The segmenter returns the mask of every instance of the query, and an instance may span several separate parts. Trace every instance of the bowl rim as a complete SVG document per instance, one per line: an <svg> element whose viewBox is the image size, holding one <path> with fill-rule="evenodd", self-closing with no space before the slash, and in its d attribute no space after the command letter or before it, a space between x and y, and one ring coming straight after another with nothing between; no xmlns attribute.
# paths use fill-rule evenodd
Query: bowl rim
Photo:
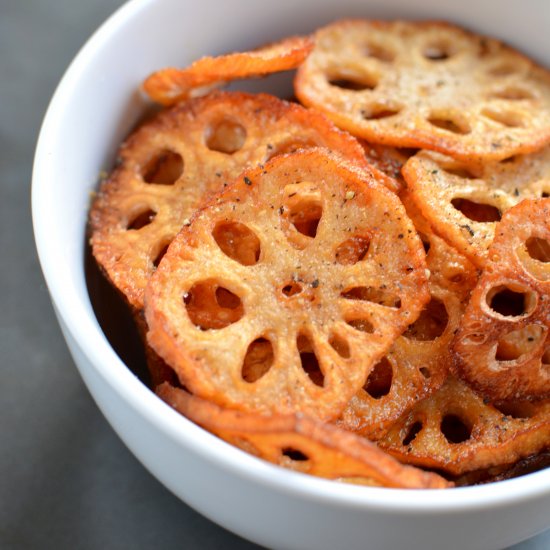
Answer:
<svg viewBox="0 0 550 550"><path fill-rule="evenodd" d="M437 514L445 515L462 511L471 512L489 507L502 507L550 495L550 468L509 480L483 485L440 490L391 489L355 486L323 479L278 467L251 456L212 435L179 414L163 402L128 369L110 345L95 317L87 291L82 293L79 283L84 285L84 259L80 258L80 272L71 271L75 252L69 254L60 247L52 247L50 233L53 226L48 213L56 210L54 193L49 193L48 185L54 175L54 156L48 144L54 143L59 124L56 115L70 96L79 77L86 69L87 61L128 21L152 4L156 0L129 0L115 11L88 39L67 68L54 93L47 109L39 134L34 157L31 193L31 206L35 242L42 271L56 312L86 358L97 372L126 403L150 421L153 425L182 446L230 473L278 492L304 499L313 499L324 503L363 509L376 509L391 513L405 512L410 515Z"/></svg>

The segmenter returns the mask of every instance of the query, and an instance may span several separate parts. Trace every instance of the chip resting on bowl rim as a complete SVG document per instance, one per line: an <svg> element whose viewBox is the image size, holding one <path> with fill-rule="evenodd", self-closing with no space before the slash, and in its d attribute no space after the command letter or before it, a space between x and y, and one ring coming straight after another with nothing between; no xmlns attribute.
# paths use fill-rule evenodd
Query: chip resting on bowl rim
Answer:
<svg viewBox="0 0 550 550"><path fill-rule="evenodd" d="M173 387L166 382L156 389L157 395L184 416L228 442L253 455L283 467L296 471L338 481L372 486L417 489L438 489L453 486L439 475L402 464L367 440L330 424L317 421L300 414L288 415L273 414L261 415L226 409L192 395L184 389Z"/></svg>
<svg viewBox="0 0 550 550"><path fill-rule="evenodd" d="M262 167L245 171L235 182L195 215L173 242L147 287L145 312L149 329L148 342L175 370L182 383L198 396L225 406L251 411L289 413L300 412L322 419L335 419L365 381L372 367L418 314L429 297L424 249L398 198L357 167L328 152L314 149L276 157Z"/></svg>

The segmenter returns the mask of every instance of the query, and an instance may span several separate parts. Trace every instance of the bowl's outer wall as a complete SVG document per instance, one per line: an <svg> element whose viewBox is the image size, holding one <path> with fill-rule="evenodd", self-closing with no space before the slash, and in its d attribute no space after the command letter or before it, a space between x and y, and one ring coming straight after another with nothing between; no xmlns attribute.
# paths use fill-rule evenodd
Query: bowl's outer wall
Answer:
<svg viewBox="0 0 550 550"><path fill-rule="evenodd" d="M125 443L159 480L182 499L213 520L251 540L274 548L392 548L496 549L518 542L550 526L550 472L542 472L494 487L459 490L431 498L427 493L373 490L340 486L275 469L232 449L175 414L153 396L120 362L106 341L96 321L87 294L82 260L89 195L97 184L100 171L110 167L118 145L147 105L136 89L146 74L162 66L184 64L201 56L254 46L282 36L307 31L336 18L354 16L394 18L448 19L508 41L550 66L550 4L541 0L440 2L427 0L344 1L324 0L279 0L274 3L240 0L191 2L176 0L136 0L123 7L95 34L70 67L50 105L39 140L33 178L33 219L39 256L60 324L74 359L96 402ZM259 81L251 87L284 93L288 78Z"/></svg>

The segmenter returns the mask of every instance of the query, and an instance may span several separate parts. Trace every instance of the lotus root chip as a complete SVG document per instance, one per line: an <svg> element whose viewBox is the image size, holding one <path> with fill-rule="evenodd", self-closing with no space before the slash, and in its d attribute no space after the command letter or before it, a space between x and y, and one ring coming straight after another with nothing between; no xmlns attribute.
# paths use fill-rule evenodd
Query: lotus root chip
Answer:
<svg viewBox="0 0 550 550"><path fill-rule="evenodd" d="M378 441L378 445L403 462L426 468L433 468L457 476L497 466L509 465L546 449L550 436L550 401L531 402L517 401L491 403L476 394L465 382L451 375L442 387L431 396L420 402L394 424L385 436Z"/></svg>
<svg viewBox="0 0 550 550"><path fill-rule="evenodd" d="M411 409L415 404L433 393L444 383L454 359L450 346L471 292L477 281L477 270L467 259L434 234L427 222L406 193L400 195L407 212L420 236L427 253L427 265L430 275L429 284L430 300L424 307L419 317L395 343L389 351L371 372L365 384L350 401L338 422L348 430L355 431L375 440L383 436L396 420Z"/></svg>
<svg viewBox="0 0 550 550"><path fill-rule="evenodd" d="M426 148L439 151L468 162L495 161L517 154L534 151L550 141L550 73L519 53L496 40L474 34L451 24L439 22L426 22L343 20L331 24L315 32L315 48L298 70L295 81L295 93L303 104L323 111L341 127L368 141L396 147Z"/></svg>
<svg viewBox="0 0 550 550"><path fill-rule="evenodd" d="M311 37L305 36L294 36L282 40L248 52L233 53L216 57L204 57L194 62L188 67L183 69L167 68L154 72L143 82L143 89L153 100L164 105L172 105L179 101L205 94L209 91L232 80L256 77L282 71L294 69L301 64L313 48L313 41Z"/></svg>
<svg viewBox="0 0 550 550"><path fill-rule="evenodd" d="M175 388L166 383L157 388L157 394L172 407L188 418L219 437L251 454L275 464L299 472L335 480L386 487L413 488L443 488L452 485L438 475L401 464L367 440L328 424L319 422L302 415L276 415L262 416L224 408L192 395L183 389Z"/></svg>
<svg viewBox="0 0 550 550"><path fill-rule="evenodd" d="M494 241L488 252L488 262L472 295L454 342L454 349L459 358L458 369L461 375L475 388L491 399L544 399L550 396L550 199L525 200L506 212L498 226Z"/></svg>
<svg viewBox="0 0 550 550"><path fill-rule="evenodd" d="M322 419L335 419L397 337L415 320L429 297L424 249L398 198L359 169L324 150L313 150L275 157L263 167L248 170L193 218L191 225L182 229L148 284L145 313L149 328L148 342L176 371L182 383L198 396L246 411L291 413L300 412ZM253 253L247 250L246 257L255 259L250 263L225 244L243 228L256 237Z"/></svg>
<svg viewBox="0 0 550 550"><path fill-rule="evenodd" d="M225 186L247 166L255 166L280 153L315 146L325 146L368 168L362 149L354 138L338 130L321 115L265 94L253 95L235 92L221 92L183 103L162 113L136 130L120 148L118 165L101 186L90 212L91 242L94 256L110 280L134 309L142 310L144 288L170 243L182 225L187 223L200 203Z"/></svg>
<svg viewBox="0 0 550 550"><path fill-rule="evenodd" d="M529 155L517 155L505 160L477 167L465 164L443 155L424 151L409 159L402 171L413 199L437 232L449 243L469 257L478 267L483 268L487 259L488 250L492 242L498 222L506 211L526 198L536 199L550 196L550 146Z"/></svg>

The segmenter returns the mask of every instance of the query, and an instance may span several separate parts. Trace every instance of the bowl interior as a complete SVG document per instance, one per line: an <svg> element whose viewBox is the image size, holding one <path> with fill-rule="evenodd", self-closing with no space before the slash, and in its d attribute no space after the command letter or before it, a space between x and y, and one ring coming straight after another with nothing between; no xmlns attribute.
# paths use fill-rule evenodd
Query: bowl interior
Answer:
<svg viewBox="0 0 550 550"><path fill-rule="evenodd" d="M550 50L547 43L547 29L550 18L550 5L537 0L490 2L464 0L460 3L418 0L413 4L403 0L309 0L262 3L243 0L188 2L177 0L133 0L118 11L96 32L71 65L58 88L47 113L37 147L33 179L33 218L36 242L42 267L58 315L87 358L123 399L154 417L160 429L171 429L182 442L240 472L265 482L265 468L235 449L228 449L220 441L173 414L129 371L120 357L141 376L144 372L143 357L135 351L135 333L130 341L104 320L112 316L112 310L102 313L102 303L112 303L89 262L85 265L85 228L90 196L96 188L101 172L110 170L119 144L150 106L139 92L140 83L152 70L171 65L182 66L202 56L253 47L291 34L308 32L329 21L344 17L446 19L507 41L550 67ZM305 491L327 499L344 499L363 505L396 505L414 509L446 507L456 510L462 506L478 506L550 492L550 470L486 487L472 487L449 492L426 493L376 490L336 484L275 469L270 483L287 485L290 491ZM283 75L233 87L255 91L266 91L286 97L290 92L290 76ZM99 317L110 336L111 344L98 322ZM118 311L114 319L124 319L124 312Z"/></svg>

